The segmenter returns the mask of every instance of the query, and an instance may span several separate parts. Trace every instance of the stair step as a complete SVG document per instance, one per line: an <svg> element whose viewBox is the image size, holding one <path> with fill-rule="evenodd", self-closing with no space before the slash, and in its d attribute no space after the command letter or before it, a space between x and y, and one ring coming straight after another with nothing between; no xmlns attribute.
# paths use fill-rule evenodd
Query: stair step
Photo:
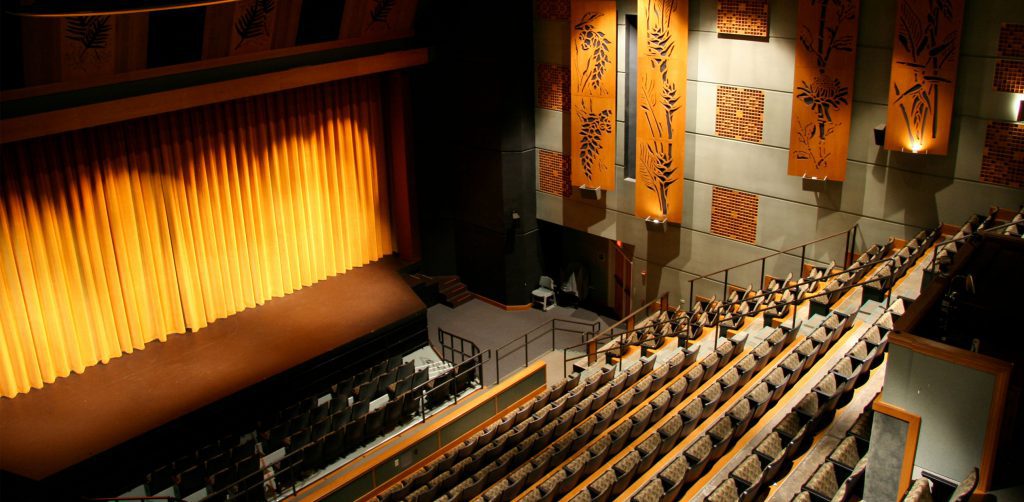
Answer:
<svg viewBox="0 0 1024 502"><path fill-rule="evenodd" d="M453 297L448 297L446 301L452 309L458 306L466 303L473 299L473 294L467 291L463 291L462 293Z"/></svg>
<svg viewBox="0 0 1024 502"><path fill-rule="evenodd" d="M451 284L441 287L439 291L443 296L449 297L457 295L462 292L466 290L466 285L460 282L455 283Z"/></svg>

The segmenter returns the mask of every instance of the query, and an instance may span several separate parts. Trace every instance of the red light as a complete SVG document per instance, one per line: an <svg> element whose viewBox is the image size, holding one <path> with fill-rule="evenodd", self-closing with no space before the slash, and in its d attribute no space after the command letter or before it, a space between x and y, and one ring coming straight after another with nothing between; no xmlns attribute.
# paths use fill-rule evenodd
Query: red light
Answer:
<svg viewBox="0 0 1024 502"><path fill-rule="evenodd" d="M621 240L616 240L616 245L617 247L622 248L623 244Z"/></svg>

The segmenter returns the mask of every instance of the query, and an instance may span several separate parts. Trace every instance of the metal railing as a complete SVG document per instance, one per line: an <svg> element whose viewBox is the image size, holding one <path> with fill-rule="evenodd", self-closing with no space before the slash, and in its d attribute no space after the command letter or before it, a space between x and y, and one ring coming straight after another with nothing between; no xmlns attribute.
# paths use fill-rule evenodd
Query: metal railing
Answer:
<svg viewBox="0 0 1024 502"><path fill-rule="evenodd" d="M446 361L452 364L458 364L481 353L476 344L469 340L438 327L437 334L438 342L441 348L441 358ZM456 361L456 355L460 358ZM458 348L455 347L457 342Z"/></svg>
<svg viewBox="0 0 1024 502"><path fill-rule="evenodd" d="M754 316L778 308L787 309L793 306L790 329L795 329L797 320L795 309L800 303L818 297L842 293L851 289L881 280L869 276L865 273L859 280L847 285L811 294L802 293L800 289L806 283L798 281L791 285L784 285L778 289L758 295L741 298L734 301L722 301L716 309L723 316L718 316L705 327L715 328L727 318L731 319L737 316ZM663 324L674 322L672 319L665 321L655 321L641 328L596 337L589 342L576 347L568 347L566 351L586 345L605 343L614 339L618 339L619 344L603 350L597 349L585 355L571 358L566 357L564 361L565 367L571 362L591 355L595 356L617 350L624 344L627 337L634 333L639 335L637 340L631 345L641 345L647 342L657 341L664 336L656 333ZM867 271L883 263L895 264L895 256L874 259L859 265L848 267L819 277L813 280L826 285L832 278L847 274L855 274L862 270ZM793 298L787 302L780 302L749 311L743 314L732 312L733 307L749 301L754 301L778 294L783 294L787 291L793 291ZM889 307L891 296L891 287L895 281L888 280L882 284L886 292L886 306ZM713 348L717 349L718 336L716 335Z"/></svg>
<svg viewBox="0 0 1024 502"><path fill-rule="evenodd" d="M238 497L250 490L262 490L273 487L273 494L267 494L269 498L294 496L300 488L315 480L312 475L326 467L325 465L304 466L307 453L311 448L323 448L329 433L323 437L312 439L308 444L288 453L276 462L247 475L221 490L208 494L203 500L221 500L229 494ZM408 391L407 399L416 399L418 403L413 418L418 416L421 422L425 422L431 409L429 402L435 395L454 400L453 405L458 403L460 393L469 387L474 379L482 384L483 365L491 359L491 351L480 351L472 342L465 340L468 351L457 349L450 343L442 344L457 354L465 357L454 368ZM439 340L444 336L446 341L462 339L456 335L439 330ZM371 439L387 435L390 430ZM356 447L345 454L350 454Z"/></svg>
<svg viewBox="0 0 1024 502"><path fill-rule="evenodd" d="M496 381L501 379L501 362L521 350L523 350L523 364L515 367L526 367L535 359L552 350L556 350L558 335L575 335L586 336L600 329L601 321L591 323L580 321L561 319L554 319L544 323L516 338L495 350L494 356ZM548 345L544 344L545 350L535 354L533 358L530 357L530 344L543 339L550 336L550 349L547 349Z"/></svg>
<svg viewBox="0 0 1024 502"><path fill-rule="evenodd" d="M978 238L979 235L986 234L1003 235L994 232L1019 224L1013 221L992 227L983 227L985 222L980 223L978 228L971 233L958 238L954 237L949 238L934 245L935 252L933 252L928 266L925 270L933 271L937 276L940 272L935 269L935 261L940 249L952 243L957 243L966 242L970 240Z"/></svg>
<svg viewBox="0 0 1024 502"><path fill-rule="evenodd" d="M803 275L804 266L807 260L806 255L807 246L819 243L842 235L846 235L846 242L843 249L843 269L849 265L851 256L855 249L857 235L859 231L859 223L847 230L823 237L786 249L778 251L762 257L732 266L694 278L689 280L689 297L687 305L693 305L694 289L694 283L699 280L709 279L713 281L712 277L724 273L723 283L723 299L728 297L729 277L729 272L734 269L755 263L760 261L761 265L759 288L764 284L766 261L771 258L782 255L793 256L788 253L800 248L800 263L798 276Z"/></svg>

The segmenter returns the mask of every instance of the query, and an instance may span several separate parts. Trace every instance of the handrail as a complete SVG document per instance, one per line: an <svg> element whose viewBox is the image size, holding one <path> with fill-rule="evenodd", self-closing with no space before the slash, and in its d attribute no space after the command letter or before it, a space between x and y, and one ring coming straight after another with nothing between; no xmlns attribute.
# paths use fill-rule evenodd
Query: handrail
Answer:
<svg viewBox="0 0 1024 502"><path fill-rule="evenodd" d="M531 360L529 356L529 347L532 342L539 340L547 334L551 334L551 350L555 350L556 346L555 338L558 332L581 334L591 333L600 328L601 320L591 323L567 319L552 319L528 331L521 336L514 338L494 351L496 383L501 377L500 365L502 360L521 347L524 351L524 367L528 366ZM557 326L559 322L588 328L588 330L575 330ZM539 333L537 337L529 338L543 328L548 329ZM507 351L503 355L501 351ZM508 350L511 346L513 350Z"/></svg>
<svg viewBox="0 0 1024 502"><path fill-rule="evenodd" d="M828 291L823 291L810 295L794 295L793 299L788 302L780 302L769 307L765 307L742 314L729 311L732 307L748 301L780 293L791 289L797 293L805 281L799 281L790 286L784 286L779 289L760 295L748 297L731 302L723 301L718 308L719 312L731 319L738 315L753 316L776 308L793 306L816 297L830 295L842 292L871 283L880 281L871 277L863 276L860 281L853 284L844 286ZM813 280L817 282L827 282L828 279L867 268L872 268L884 262L895 263L895 256L876 259L850 268L845 268L831 274ZM614 347L603 350L597 350L592 354L564 359L565 364L588 356L610 352L618 347ZM653 335L642 334L645 338L637 340L636 345L661 338L656 329ZM618 337L621 345L627 335L640 330L621 332L605 338L606 341ZM660 326L670 321L656 321L642 329L646 331L650 328ZM887 305L891 296L891 284L886 287ZM791 317L792 322L791 329L796 327L796 317L795 313ZM710 327L715 327L724 320L718 318ZM588 344L584 343L580 345L566 348L567 350ZM594 337L589 343L601 341ZM714 339L716 350L718 337Z"/></svg>
<svg viewBox="0 0 1024 502"><path fill-rule="evenodd" d="M143 500L159 500L175 502L183 502L185 499L173 496L124 496L122 497L90 498L84 497L82 499L95 502L131 501L136 500L142 501Z"/></svg>
<svg viewBox="0 0 1024 502"><path fill-rule="evenodd" d="M699 280L709 279L717 274L726 273L723 282L725 291L728 292L728 272L733 269L761 261L761 283L763 283L765 275L765 264L767 259L801 248L801 256L800 271L802 272L806 258L806 247L844 234L846 235L846 242L844 246L843 263L844 268L849 265L850 256L855 248L856 237L859 230L859 223L845 231L839 232L797 245L790 248L774 252L768 255L700 276L689 280L689 304L692 305L694 293L694 283Z"/></svg>
<svg viewBox="0 0 1024 502"><path fill-rule="evenodd" d="M452 364L459 364L470 358L480 354L480 350L476 344L469 340L445 330L439 327L437 331L438 341L441 347L441 359ZM456 349L453 342L457 340L459 343L459 349ZM461 356L458 362L454 361L456 353ZM466 353L466 345L469 345L470 352ZM450 352L451 358L445 356Z"/></svg>
<svg viewBox="0 0 1024 502"><path fill-rule="evenodd" d="M481 352L471 341L462 339L478 352L460 361L457 366L426 382L407 391L410 397L420 402L414 417L418 414L424 423L427 418L426 400L429 391L436 387L454 384L472 372L483 384L483 365L491 359L491 350ZM269 476L277 484L279 476L292 470L298 471L302 463L302 455L305 450L312 447L328 436L317 438L311 438L310 442L296 450L289 452L276 463L262 468L239 479L218 491L207 495L207 498L241 492L240 486L247 490L264 484ZM304 481L294 475L286 488L279 490L279 495L290 489L293 496L297 493L297 485ZM450 386L449 391L454 404L458 404L459 395ZM459 336L439 329L439 337L445 334L462 340ZM259 474L258 482L249 486L253 478ZM287 459L295 460L289 464L281 464ZM468 368L462 366L471 360L472 364ZM117 498L104 500L125 500Z"/></svg>
<svg viewBox="0 0 1024 502"><path fill-rule="evenodd" d="M934 244L934 248L938 251L940 248L952 243L963 242L974 238L980 234L993 234L995 231L1007 228L1012 225L1016 225L1020 223L1011 221L994 227L979 228L971 232L971 233L958 238L952 237L948 239ZM933 252L927 270L934 270L935 260L938 253ZM982 221L979 226L985 224Z"/></svg>
<svg viewBox="0 0 1024 502"><path fill-rule="evenodd" d="M635 320L635 317L642 312L646 311L656 303L660 304L659 310L665 310L668 306L668 291L660 296L646 303L618 321L612 324L600 332L595 334L586 341L591 341L613 331L623 323L627 323L628 329L632 329L632 324Z"/></svg>

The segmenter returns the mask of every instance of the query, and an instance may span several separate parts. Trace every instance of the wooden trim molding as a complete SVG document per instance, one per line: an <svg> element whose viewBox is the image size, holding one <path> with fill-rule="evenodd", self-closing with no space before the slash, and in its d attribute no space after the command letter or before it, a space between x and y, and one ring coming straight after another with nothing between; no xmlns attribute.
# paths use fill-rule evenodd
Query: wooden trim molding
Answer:
<svg viewBox="0 0 1024 502"><path fill-rule="evenodd" d="M506 305L495 300L479 294L471 293L474 298L506 311L523 311L532 309L532 304L518 305Z"/></svg>
<svg viewBox="0 0 1024 502"><path fill-rule="evenodd" d="M872 410L908 423L908 427L903 459L900 475L898 493L902 496L910 486L920 429L921 417L901 408L889 404L881 400L879 395L872 404Z"/></svg>
<svg viewBox="0 0 1024 502"><path fill-rule="evenodd" d="M33 85L19 89L5 90L0 97L0 102L9 102L23 99L122 83L219 68L232 65L251 63L263 60L282 58L347 48L361 45L402 39L412 37L413 32L403 32L359 38L288 47L253 53L240 54L227 57L215 57L193 62L161 67L136 70L72 81Z"/></svg>
<svg viewBox="0 0 1024 502"><path fill-rule="evenodd" d="M889 343L906 348L914 352L951 363L994 375L995 380L987 422L979 473L978 491L986 492L990 489L995 463L1007 395L1012 368L1012 363L989 356L969 351L907 333L895 332L889 335Z"/></svg>
<svg viewBox="0 0 1024 502"><path fill-rule="evenodd" d="M950 363L971 368L980 371L997 375L1002 372L1009 373L1012 369L1012 364L996 358L973 352L932 340L903 332L894 332L889 335L889 343L906 348L917 353L943 360Z"/></svg>
<svg viewBox="0 0 1024 502"><path fill-rule="evenodd" d="M510 376L498 385L479 391L466 403L432 423L425 424L403 438L400 434L390 445L381 445L353 460L348 465L356 466L336 479L328 476L298 492L297 496L302 499L321 500L368 473L373 473L382 462L393 458L433 435L439 435L442 429L491 401L497 406L497 397L535 373L546 371L546 364L542 361L537 361L529 366ZM541 392L547 385L543 385L504 409L496 410L492 418L475 427L448 444L457 444L483 428L489 423L521 405ZM425 465L444 453L443 445L438 444L438 450L410 466L392 479L398 479ZM375 480L375 488L360 498L366 499L390 485L386 480ZM370 454L375 457L371 461Z"/></svg>
<svg viewBox="0 0 1024 502"><path fill-rule="evenodd" d="M429 56L427 48L419 48L312 66L295 68L283 71L189 87L31 115L0 120L0 143L4 143L75 130L220 102L317 84L397 70L427 64Z"/></svg>

